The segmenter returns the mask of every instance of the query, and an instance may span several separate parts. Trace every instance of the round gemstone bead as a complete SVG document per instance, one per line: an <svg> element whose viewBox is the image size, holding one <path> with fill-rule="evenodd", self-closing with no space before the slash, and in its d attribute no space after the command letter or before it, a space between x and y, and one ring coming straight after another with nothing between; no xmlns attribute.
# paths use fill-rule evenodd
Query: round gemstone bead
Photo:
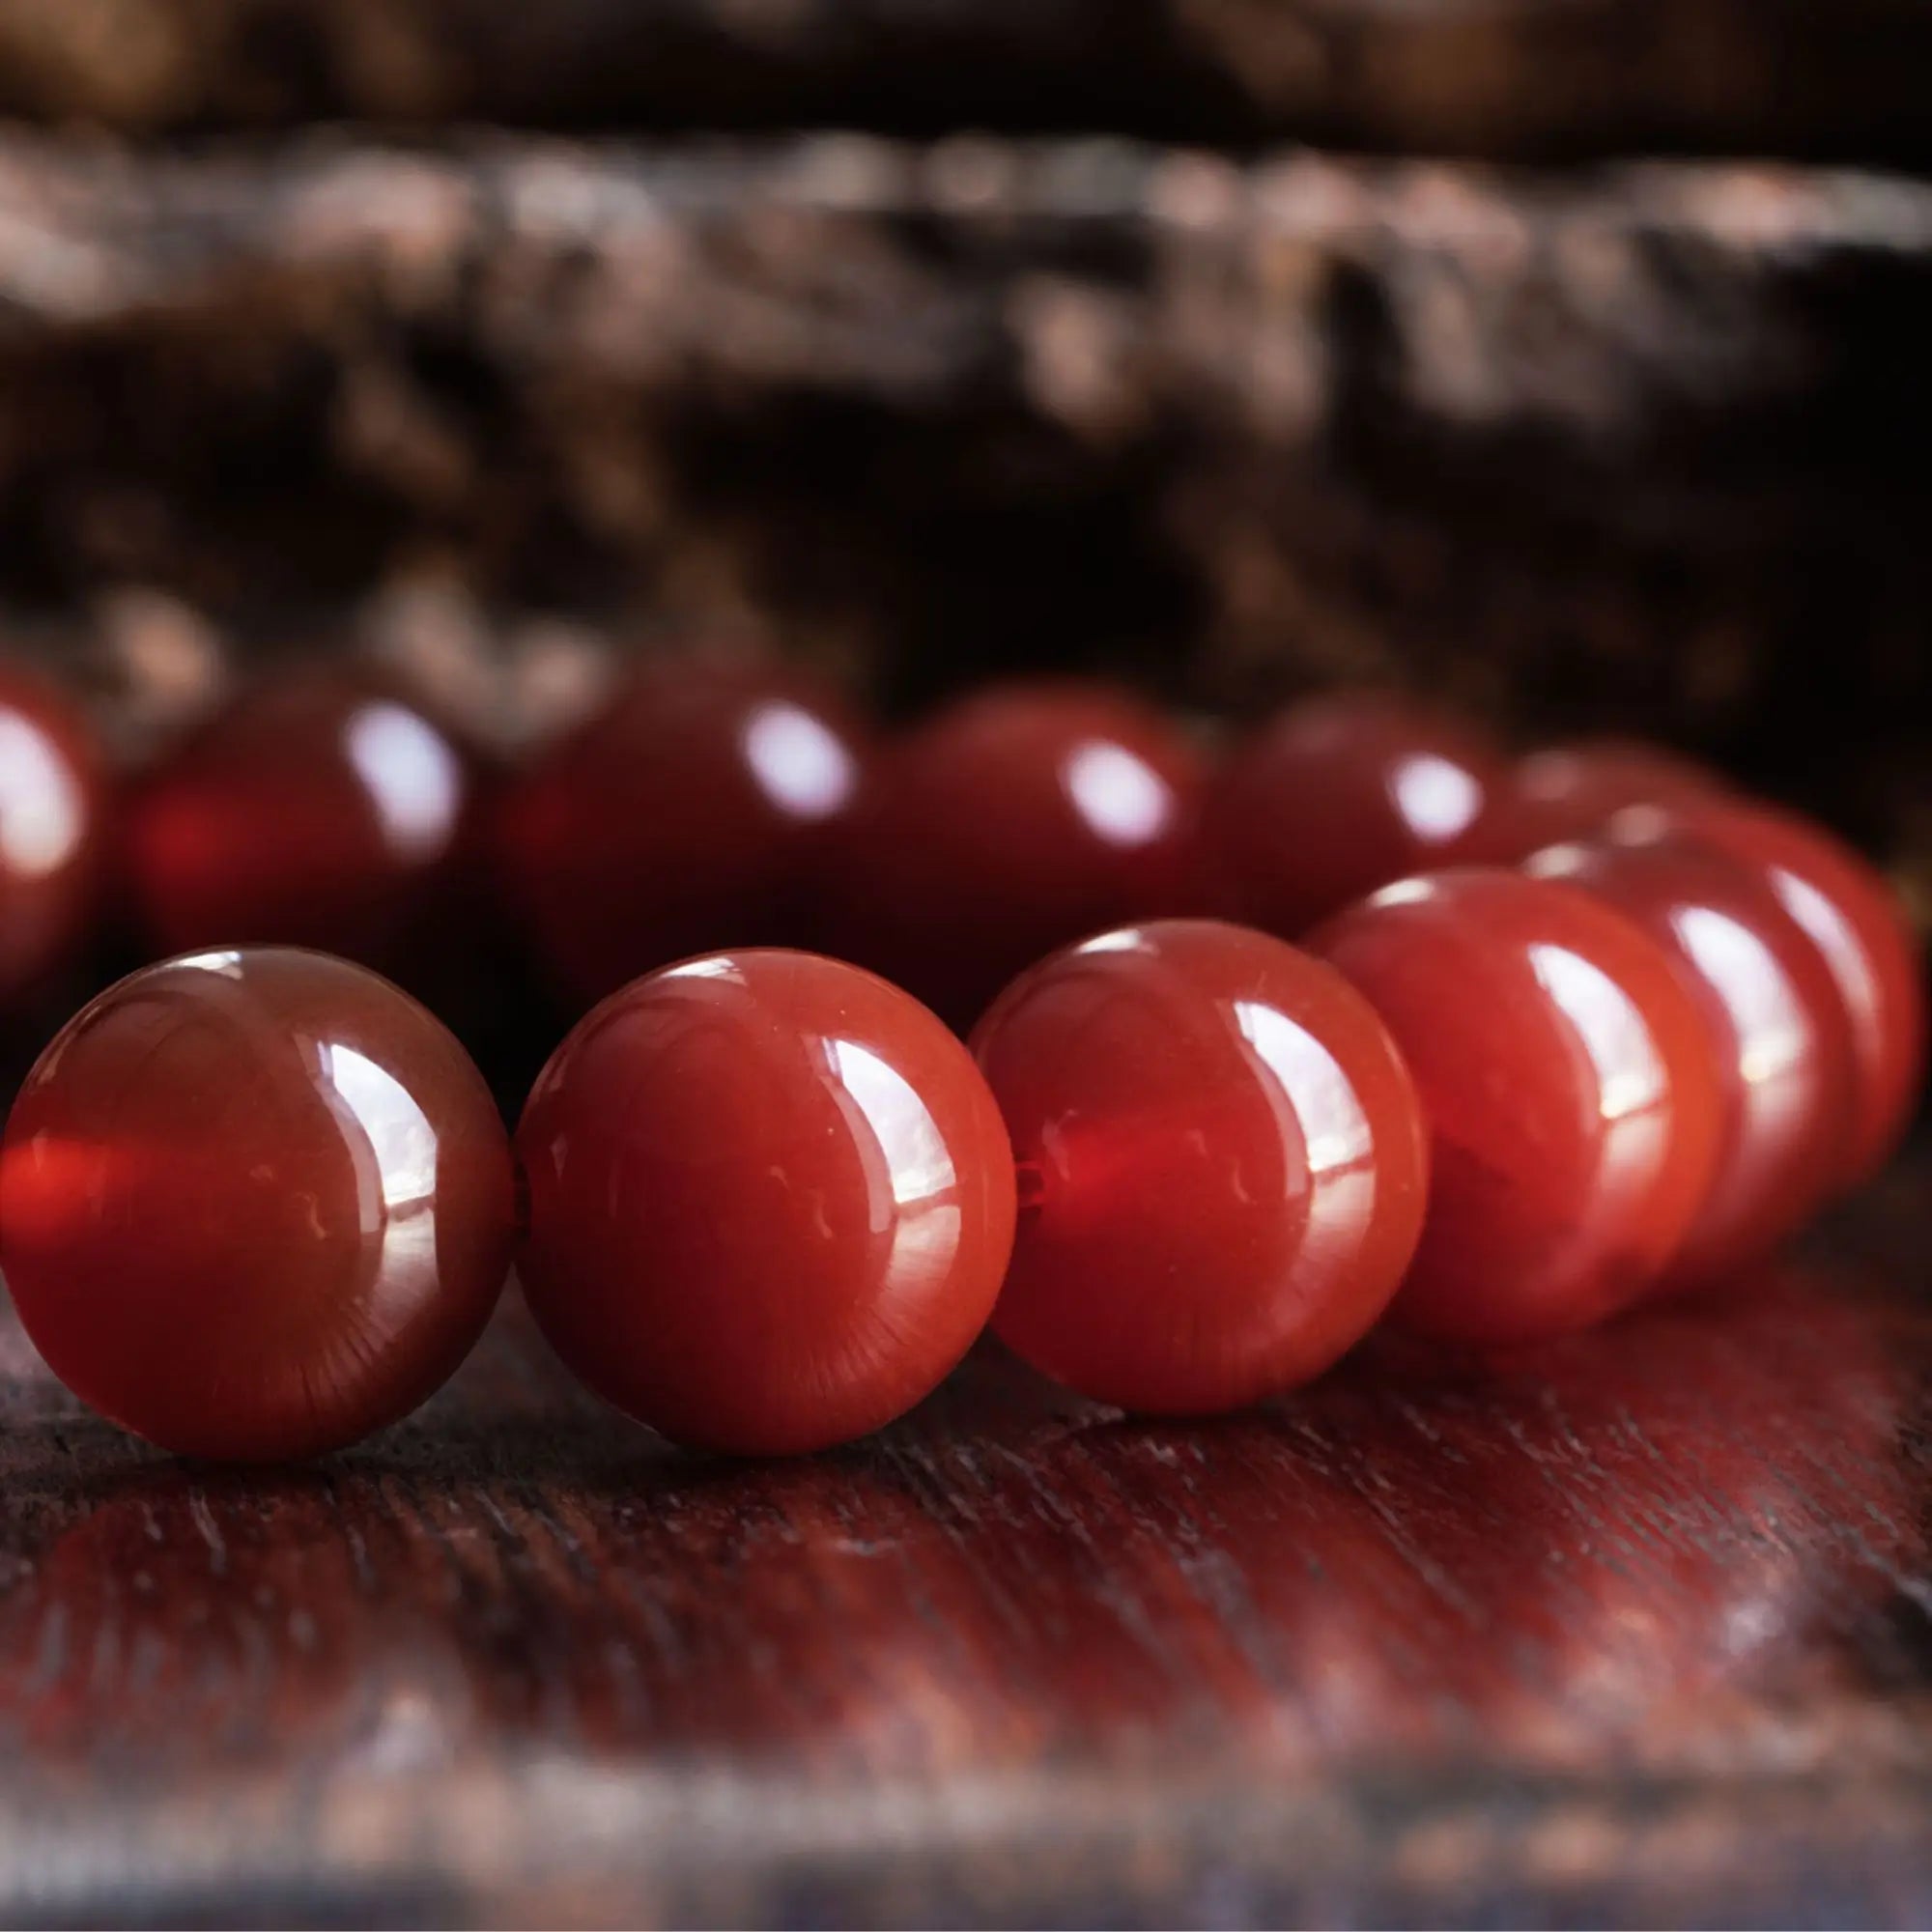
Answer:
<svg viewBox="0 0 1932 1932"><path fill-rule="evenodd" d="M1415 1249L1426 1195L1427 1140L1415 1089L1387 1031L1362 997L1329 967L1268 936L1231 924L1192 920L1154 923L1092 938L1035 966L998 999L975 1032L974 1048L1008 1122L1020 1171L1021 1211L1012 1265L994 1320L998 1334L1029 1362L1091 1397L1145 1412L1204 1413L1232 1408L1305 1381L1335 1362L1383 1311Z"/></svg>
<svg viewBox="0 0 1932 1932"><path fill-rule="evenodd" d="M514 1190L506 1135L479 1073L438 1020L383 979L341 960L293 950L264 949L197 954L142 970L95 1001L51 1044L16 1098L0 1151L0 1259L23 1325L55 1374L88 1404L174 1453L226 1460L279 1460L337 1448L407 1413L447 1378L478 1336L504 1281L514 1231Z"/></svg>
<svg viewBox="0 0 1932 1932"><path fill-rule="evenodd" d="M37 991L83 949L99 902L107 787L101 755L86 721L50 687L29 673L10 667L0 670L0 1004Z"/></svg>
<svg viewBox="0 0 1932 1932"><path fill-rule="evenodd" d="M1479 867L1402 882L1330 921L1308 943L1362 991L1393 1035L1414 1075L1433 1135L1431 1198L1418 1254L1394 1311L1408 1323L1445 1335L1494 1341L1526 1339L1584 1326L1640 1297L1678 1252L1715 1174L1719 1129L1719 1077L1703 1017L1661 946L1624 914L1571 885Z"/></svg>
<svg viewBox="0 0 1932 1932"><path fill-rule="evenodd" d="M327 668L302 668L254 686L189 738L135 791L126 827L129 882L146 934L158 952L261 943L317 948L392 970L412 970L443 938L464 886L473 796L469 772L455 747L422 714L373 680Z"/></svg>
<svg viewBox="0 0 1932 1932"><path fill-rule="evenodd" d="M1311 700L1282 713L1236 752L1209 785L1203 820L1202 854L1220 909L1266 930L1292 938L1358 897L1408 874L1487 857L1488 814L1508 772L1500 753L1475 728L1387 695L1354 694Z"/></svg>
<svg viewBox="0 0 1932 1932"><path fill-rule="evenodd" d="M1854 1110L1835 1166L1835 1192L1868 1179L1893 1151L1918 1098L1926 1059L1925 960L1899 902L1883 876L1852 848L1812 821L1759 802L1716 797L1681 800L1670 810L1671 822L1765 875L1780 901L1816 947L1836 985L1851 1029Z"/></svg>
<svg viewBox="0 0 1932 1932"><path fill-rule="evenodd" d="M1651 933L1670 955L1703 1014L1721 1082L1722 1136L1710 1192L1669 1270L1672 1280L1701 1283L1761 1256L1805 1222L1831 1191L1851 1118L1853 1059L1849 1024L1835 985L1815 947L1785 909L1763 874L1670 825L1664 815L1639 808L1622 815L1596 840L1553 847L1527 862L1530 873L1581 886L1620 908Z"/></svg>
<svg viewBox="0 0 1932 1932"><path fill-rule="evenodd" d="M1521 758L1499 787L1485 830L1488 859L1514 862L1557 842L1587 838L1627 808L1725 795L1724 781L1718 774L1680 753L1640 741L1605 738L1556 746Z"/></svg>
<svg viewBox="0 0 1932 1932"><path fill-rule="evenodd" d="M607 710L553 747L503 799L495 839L504 893L559 985L587 1004L643 973L707 948L810 938L828 838L858 796L866 755L862 734L833 695L791 672L753 664L658 661L636 669Z"/></svg>
<svg viewBox="0 0 1932 1932"><path fill-rule="evenodd" d="M1202 770L1186 738L1155 711L1106 687L1051 683L989 688L939 714L892 747L838 851L831 944L914 992L957 1026L969 1025L1009 979L1056 947L1129 920L1187 909L1197 896L1192 849Z"/></svg>
<svg viewBox="0 0 1932 1932"><path fill-rule="evenodd" d="M520 1269L532 1313L566 1363L594 1390L637 1419L686 1444L744 1454L807 1452L864 1435L914 1406L958 1362L986 1323L1010 1251L1014 1211L1013 1161L997 1108L964 1046L909 996L853 966L796 952L750 950L694 959L642 979L603 1003L571 1033L536 1084L516 1139L528 1186L528 1229Z"/></svg>

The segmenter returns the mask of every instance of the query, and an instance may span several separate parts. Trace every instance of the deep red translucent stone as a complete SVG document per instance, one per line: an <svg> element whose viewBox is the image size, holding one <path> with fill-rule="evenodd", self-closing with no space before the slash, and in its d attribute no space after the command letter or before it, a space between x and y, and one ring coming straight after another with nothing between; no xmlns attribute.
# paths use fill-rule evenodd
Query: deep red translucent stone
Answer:
<svg viewBox="0 0 1932 1932"><path fill-rule="evenodd" d="M55 1374L85 1401L126 1427L175 1453L237 1461L292 1458L341 1446L407 1413L450 1375L478 1335L505 1279L514 1230L514 1192L506 1134L479 1073L439 1021L388 982L345 961L287 949L197 954L140 971L90 1005L48 1048L15 1101L0 1152L0 1259L23 1325Z"/></svg>
<svg viewBox="0 0 1932 1932"><path fill-rule="evenodd" d="M1415 1326L1469 1339L1517 1340L1580 1327L1640 1297L1676 1255L1715 1176L1720 1122L1719 1077L1703 1017L1662 947L1626 915L1575 886L1499 870L1467 869L1402 882L1330 921L1308 943L1354 982L1389 1028L1415 1076L1433 1136L1430 1203L1421 1244L1395 1312Z"/></svg>
<svg viewBox="0 0 1932 1932"><path fill-rule="evenodd" d="M974 1035L975 1051L1008 1122L1019 1167L1022 1207L1012 1264L994 1321L1000 1336L1031 1363L1091 1397L1147 1412L1202 1413L1232 1408L1309 1379L1340 1357L1383 1311L1415 1249L1426 1195L1427 1139L1415 1088L1388 1034L1366 1002L1332 969L1268 935L1209 921L1171 921L1109 932L1053 956L1021 977L992 1007Z"/></svg>
<svg viewBox="0 0 1932 1932"><path fill-rule="evenodd" d="M1853 1055L1853 1112L1834 1169L1838 1190L1869 1178L1894 1150L1918 1098L1926 1059L1925 960L1898 899L1879 871L1842 841L1812 821L1759 802L1715 798L1680 800L1670 810L1671 822L1764 873L1784 907L1814 943L1834 981L1850 1024Z"/></svg>
<svg viewBox="0 0 1932 1932"><path fill-rule="evenodd" d="M1852 1114L1853 1054L1849 1023L1835 984L1814 946L1779 900L1764 874L1683 831L1672 831L1662 814L1640 810L1623 814L1595 839L1553 847L1527 862L1535 876L1563 879L1597 894L1634 918L1665 948L1703 1015L1721 1080L1722 1138L1712 1187L1668 1272L1674 1280L1708 1281L1760 1256L1805 1222L1833 1190Z"/></svg>
<svg viewBox="0 0 1932 1932"><path fill-rule="evenodd" d="M129 881L147 936L157 952L261 943L313 947L397 971L411 967L442 938L461 893L473 797L470 774L460 753L424 716L372 679L325 668L299 669L252 687L186 741L133 794L126 831Z"/></svg>
<svg viewBox="0 0 1932 1932"><path fill-rule="evenodd" d="M103 762L92 731L78 712L38 677L12 667L0 668L0 1004L33 991L81 950L97 909L101 878L106 803Z"/></svg>
<svg viewBox="0 0 1932 1932"><path fill-rule="evenodd" d="M528 1186L528 1228L520 1271L538 1324L587 1385L640 1421L685 1443L738 1453L801 1453L855 1437L893 1420L926 1395L965 1353L988 1319L1011 1247L1014 1210L1013 1160L996 1105L963 1045L909 996L855 967L802 952L751 950L697 958L642 979L602 1004L573 1031L535 1085L516 1140Z"/></svg>
<svg viewBox="0 0 1932 1932"><path fill-rule="evenodd" d="M1013 975L1058 946L1125 921L1193 908L1201 896L1192 850L1202 773L1186 736L1158 713L1120 691L1069 682L994 686L952 705L893 745L838 849L831 880L834 915L827 943L911 989L955 1025L968 1025Z"/></svg>
<svg viewBox="0 0 1932 1932"><path fill-rule="evenodd" d="M1219 908L1236 918L1290 938L1362 895L1404 876L1486 857L1492 802L1508 775L1502 753L1473 727L1389 695L1354 694L1314 699L1284 712L1236 751L1208 787L1201 850Z"/></svg>
<svg viewBox="0 0 1932 1932"><path fill-rule="evenodd" d="M1619 811L1638 805L1661 806L1683 800L1725 795L1724 781L1715 772L1681 753L1641 741L1604 738L1552 747L1521 759L1499 787L1483 831L1487 860L1516 862L1553 843L1590 837Z"/></svg>
<svg viewBox="0 0 1932 1932"><path fill-rule="evenodd" d="M810 938L827 838L855 803L866 758L863 734L835 696L797 673L763 665L663 660L633 672L607 710L550 749L504 799L496 838L504 894L560 985L584 1002L600 998L642 973L706 948Z"/></svg>

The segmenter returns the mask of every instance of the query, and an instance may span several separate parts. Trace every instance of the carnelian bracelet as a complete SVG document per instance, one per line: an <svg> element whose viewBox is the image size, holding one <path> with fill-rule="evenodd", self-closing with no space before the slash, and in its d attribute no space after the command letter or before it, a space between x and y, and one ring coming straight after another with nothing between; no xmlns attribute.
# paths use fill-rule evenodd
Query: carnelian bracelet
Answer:
<svg viewBox="0 0 1932 1932"><path fill-rule="evenodd" d="M927 1395L990 1325L1022 1357L1089 1396L1140 1412L1202 1415L1264 1399L1319 1376L1383 1318L1456 1342L1520 1342L1590 1324L1652 1294L1720 1283L1871 1174L1896 1143L1916 1094L1925 1031L1920 960L1883 880L1827 833L1657 751L1603 745L1506 762L1464 726L1384 697L1326 699L1276 719L1210 771L1186 735L1122 693L1061 684L982 692L884 748L796 676L737 667L646 668L577 734L496 784L406 694L311 671L245 696L113 804L84 726L55 695L14 678L0 687L0 997L16 1000L76 951L117 876L153 946L184 949L112 986L61 1031L18 1091L0 1151L0 1256L22 1323L55 1374L102 1413L177 1454L259 1461L327 1452L408 1413L456 1370L515 1269L540 1328L590 1388L679 1442L746 1454L811 1451L883 1426ZM512 1146L481 1072L443 1023L393 982L473 919L482 876L586 1013L535 1082Z"/></svg>

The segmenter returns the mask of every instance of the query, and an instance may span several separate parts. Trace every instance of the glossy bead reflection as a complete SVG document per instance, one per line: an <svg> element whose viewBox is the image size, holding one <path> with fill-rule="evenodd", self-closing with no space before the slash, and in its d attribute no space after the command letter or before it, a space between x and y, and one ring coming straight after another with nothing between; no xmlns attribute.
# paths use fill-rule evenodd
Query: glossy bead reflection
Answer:
<svg viewBox="0 0 1932 1932"><path fill-rule="evenodd" d="M82 950L97 905L100 876L105 781L98 747L85 721L51 689L30 673L0 668L0 1003L32 992Z"/></svg>
<svg viewBox="0 0 1932 1932"><path fill-rule="evenodd" d="M557 1052L533 1091L516 1141L528 1182L529 1221L521 1272L534 1316L568 1366L613 1405L681 1442L741 1453L805 1452L867 1434L912 1407L956 1364L985 1324L1010 1250L1015 1202L1011 1155L996 1106L962 1044L910 997L857 968L805 953L753 950L694 959L636 982L587 1015Z"/></svg>
<svg viewBox="0 0 1932 1932"><path fill-rule="evenodd" d="M1638 1298L1678 1251L1714 1176L1720 1122L1718 1074L1702 1017L1661 947L1625 915L1570 885L1478 868L1399 883L1328 923L1308 943L1354 982L1389 1028L1414 1074L1433 1135L1430 1207L1417 1257L1395 1309L1414 1325L1451 1336L1511 1341L1580 1327Z"/></svg>
<svg viewBox="0 0 1932 1932"><path fill-rule="evenodd" d="M506 895L560 985L587 1004L645 972L705 948L810 937L826 838L856 801L866 754L861 732L833 696L795 673L754 665L664 661L635 671L609 709L551 749L504 800L497 840Z"/></svg>
<svg viewBox="0 0 1932 1932"><path fill-rule="evenodd" d="M1704 1016L1720 1078L1724 1126L1714 1184L1669 1271L1675 1280L1707 1281L1763 1254L1808 1220L1832 1189L1852 1114L1852 1051L1849 1026L1834 983L1813 946L1759 873L1642 809L1623 815L1598 840L1552 848L1527 862L1532 874L1577 884L1624 910L1664 946Z"/></svg>
<svg viewBox="0 0 1932 1932"><path fill-rule="evenodd" d="M1209 787L1201 845L1221 910L1264 929L1290 938L1371 891L1411 873L1486 857L1489 810L1506 772L1500 753L1473 727L1383 694L1352 694L1311 700L1282 714L1236 753Z"/></svg>
<svg viewBox="0 0 1932 1932"><path fill-rule="evenodd" d="M1918 1099L1926 1060L1925 962L1898 900L1882 875L1856 852L1816 823L1756 802L1713 798L1679 801L1670 812L1672 822L1766 876L1781 903L1817 948L1837 987L1850 1025L1854 1065L1853 1116L1834 1173L1840 1191L1871 1177L1894 1150Z"/></svg>
<svg viewBox="0 0 1932 1932"><path fill-rule="evenodd" d="M1158 713L1107 687L1066 684L995 686L946 710L893 747L839 849L832 884L836 901L830 943L913 991L956 1025L968 1025L1011 977L1054 948L1126 920L1187 909L1198 894L1191 847L1202 774L1186 739Z"/></svg>
<svg viewBox="0 0 1932 1932"><path fill-rule="evenodd" d="M54 1373L84 1400L128 1429L176 1453L238 1461L298 1457L346 1444L408 1412L450 1375L479 1334L506 1275L515 1207L506 1135L479 1074L440 1024L386 981L343 961L296 951L265 949L198 954L138 972L88 1007L48 1048L16 1099L0 1154L0 1259L22 1322Z"/></svg>
<svg viewBox="0 0 1932 1932"><path fill-rule="evenodd" d="M134 795L127 832L130 881L149 939L158 951L261 943L309 946L397 970L436 940L459 891L471 792L469 774L455 748L423 715L360 676L303 669L253 688L186 742Z"/></svg>
<svg viewBox="0 0 1932 1932"><path fill-rule="evenodd" d="M1416 1245L1426 1192L1426 1138L1414 1087L1386 1031L1361 997L1332 969L1265 935L1211 921L1172 921L1107 933L1047 959L1008 988L975 1031L974 1048L1009 1124L1022 1179L1022 1210L1012 1264L994 1322L1002 1338L1030 1362L1091 1397L1147 1412L1200 1413L1235 1407L1311 1378L1351 1347L1386 1305Z"/></svg>
<svg viewBox="0 0 1932 1932"><path fill-rule="evenodd" d="M1724 782L1716 773L1676 752L1641 741L1605 738L1553 747L1521 759L1498 788L1486 829L1487 859L1516 862L1551 844L1589 838L1618 812L1635 806L1665 806L1679 801L1725 796Z"/></svg>

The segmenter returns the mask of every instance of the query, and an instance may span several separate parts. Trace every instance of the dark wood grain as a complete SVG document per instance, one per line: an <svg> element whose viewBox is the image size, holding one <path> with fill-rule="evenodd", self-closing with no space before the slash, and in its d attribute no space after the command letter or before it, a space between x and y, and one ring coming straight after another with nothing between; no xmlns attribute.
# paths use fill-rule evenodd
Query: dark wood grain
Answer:
<svg viewBox="0 0 1932 1932"><path fill-rule="evenodd" d="M1383 0L548 0L529 8L474 0L12 0L0 14L0 110L147 130L267 126L305 117L367 117L409 126L447 119L705 128L832 124L923 131L959 126L1125 129L1200 139L1317 138L1350 146L1565 156L1674 149L1925 157L1928 137L1920 92L1932 25L1918 0L1448 0L1392 7Z"/></svg>
<svg viewBox="0 0 1932 1932"><path fill-rule="evenodd" d="M0 1359L0 1918L19 1922L1196 1921L1922 1921L1932 1905L1932 1593L1923 1434L1932 1313L1908 1291L1920 1188L1908 1173L1818 1262L1763 1273L1722 1301L1660 1311L1558 1348L1480 1362L1381 1348L1299 1399L1219 1425L1145 1427L1069 1401L988 1351L906 1425L845 1453L801 1463L730 1464L673 1454L571 1390L513 1305L457 1384L412 1425L313 1470L240 1475L169 1464L75 1409L7 1326Z"/></svg>

